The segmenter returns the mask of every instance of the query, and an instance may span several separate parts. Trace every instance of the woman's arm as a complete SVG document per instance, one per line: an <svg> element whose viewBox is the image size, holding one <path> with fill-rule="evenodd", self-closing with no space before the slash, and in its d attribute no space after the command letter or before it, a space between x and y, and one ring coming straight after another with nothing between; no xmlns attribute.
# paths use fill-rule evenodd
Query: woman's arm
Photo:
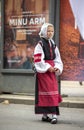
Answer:
<svg viewBox="0 0 84 130"><path fill-rule="evenodd" d="M45 73L51 66L51 65L45 62L44 59L44 54L42 46L38 43L35 48L34 53L34 60L36 71L40 73Z"/></svg>
<svg viewBox="0 0 84 130"><path fill-rule="evenodd" d="M62 73L63 69L63 63L61 59L60 53L58 47L56 46L55 50L56 58L54 60L55 66L54 67L57 73L57 75L60 75Z"/></svg>

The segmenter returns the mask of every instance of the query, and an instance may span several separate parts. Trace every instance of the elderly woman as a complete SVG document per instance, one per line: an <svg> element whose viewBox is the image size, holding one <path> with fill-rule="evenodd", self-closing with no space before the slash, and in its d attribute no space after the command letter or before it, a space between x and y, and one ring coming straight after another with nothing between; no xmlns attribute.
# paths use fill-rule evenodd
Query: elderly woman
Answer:
<svg viewBox="0 0 84 130"><path fill-rule="evenodd" d="M54 28L52 24L48 23L44 23L41 28L41 30L39 34L41 39L36 46L34 52L34 60L35 66L37 73L36 73L35 96L35 114L43 114L42 119L42 121L52 122L50 123L55 124L57 123L57 115L59 115L59 104L62 100L60 95L58 91L58 83L56 78L56 74L57 76L61 74L63 70L63 65L58 48L52 38L53 38L54 32ZM53 115L51 116L52 118L49 117L49 114Z"/></svg>

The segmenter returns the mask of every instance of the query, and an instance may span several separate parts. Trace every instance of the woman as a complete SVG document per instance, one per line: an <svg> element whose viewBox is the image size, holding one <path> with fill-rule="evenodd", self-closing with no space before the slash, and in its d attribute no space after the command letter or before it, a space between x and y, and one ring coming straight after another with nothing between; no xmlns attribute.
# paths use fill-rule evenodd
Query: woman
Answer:
<svg viewBox="0 0 84 130"><path fill-rule="evenodd" d="M36 76L36 81L35 98L35 113L38 114L43 114L42 119L42 121L52 122L50 123L55 124L57 123L57 115L59 115L59 102L61 102L61 96L59 94L58 89L58 85L56 77L57 74L57 76L61 74L63 69L63 64L60 55L59 51L56 45L52 39L54 34L54 28L52 24L48 23L44 23L41 28L41 30L39 34L41 39L36 46L34 52L34 60L36 71L37 71ZM52 114L52 118L50 118L48 114Z"/></svg>

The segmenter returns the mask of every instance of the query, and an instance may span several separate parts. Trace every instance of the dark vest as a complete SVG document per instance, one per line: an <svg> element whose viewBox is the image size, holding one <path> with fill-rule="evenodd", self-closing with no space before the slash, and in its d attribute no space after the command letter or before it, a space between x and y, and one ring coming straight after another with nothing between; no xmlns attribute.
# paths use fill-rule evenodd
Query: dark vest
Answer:
<svg viewBox="0 0 84 130"><path fill-rule="evenodd" d="M41 44L41 45L43 49L45 55L44 60L54 60L56 56L55 53L55 49L56 45L54 45L51 41L51 46L50 48L49 41L43 38L40 39L42 40L38 42Z"/></svg>

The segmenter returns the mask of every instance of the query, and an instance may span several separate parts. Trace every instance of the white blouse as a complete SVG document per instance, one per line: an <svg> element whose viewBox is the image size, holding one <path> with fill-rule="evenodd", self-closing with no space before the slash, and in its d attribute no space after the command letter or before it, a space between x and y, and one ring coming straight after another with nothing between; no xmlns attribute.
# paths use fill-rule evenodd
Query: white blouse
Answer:
<svg viewBox="0 0 84 130"><path fill-rule="evenodd" d="M36 62L35 61L35 65L37 72L41 73L45 73L51 66L50 64L45 62L44 58L44 54L42 46L39 44L37 44L34 51L34 56L40 54L40 58L39 56L40 60ZM61 59L59 50L57 46L56 46L55 50L56 58L55 57L54 62L55 66L54 67L59 69L60 70L59 74L56 75L60 75L62 73L63 69L63 64Z"/></svg>

